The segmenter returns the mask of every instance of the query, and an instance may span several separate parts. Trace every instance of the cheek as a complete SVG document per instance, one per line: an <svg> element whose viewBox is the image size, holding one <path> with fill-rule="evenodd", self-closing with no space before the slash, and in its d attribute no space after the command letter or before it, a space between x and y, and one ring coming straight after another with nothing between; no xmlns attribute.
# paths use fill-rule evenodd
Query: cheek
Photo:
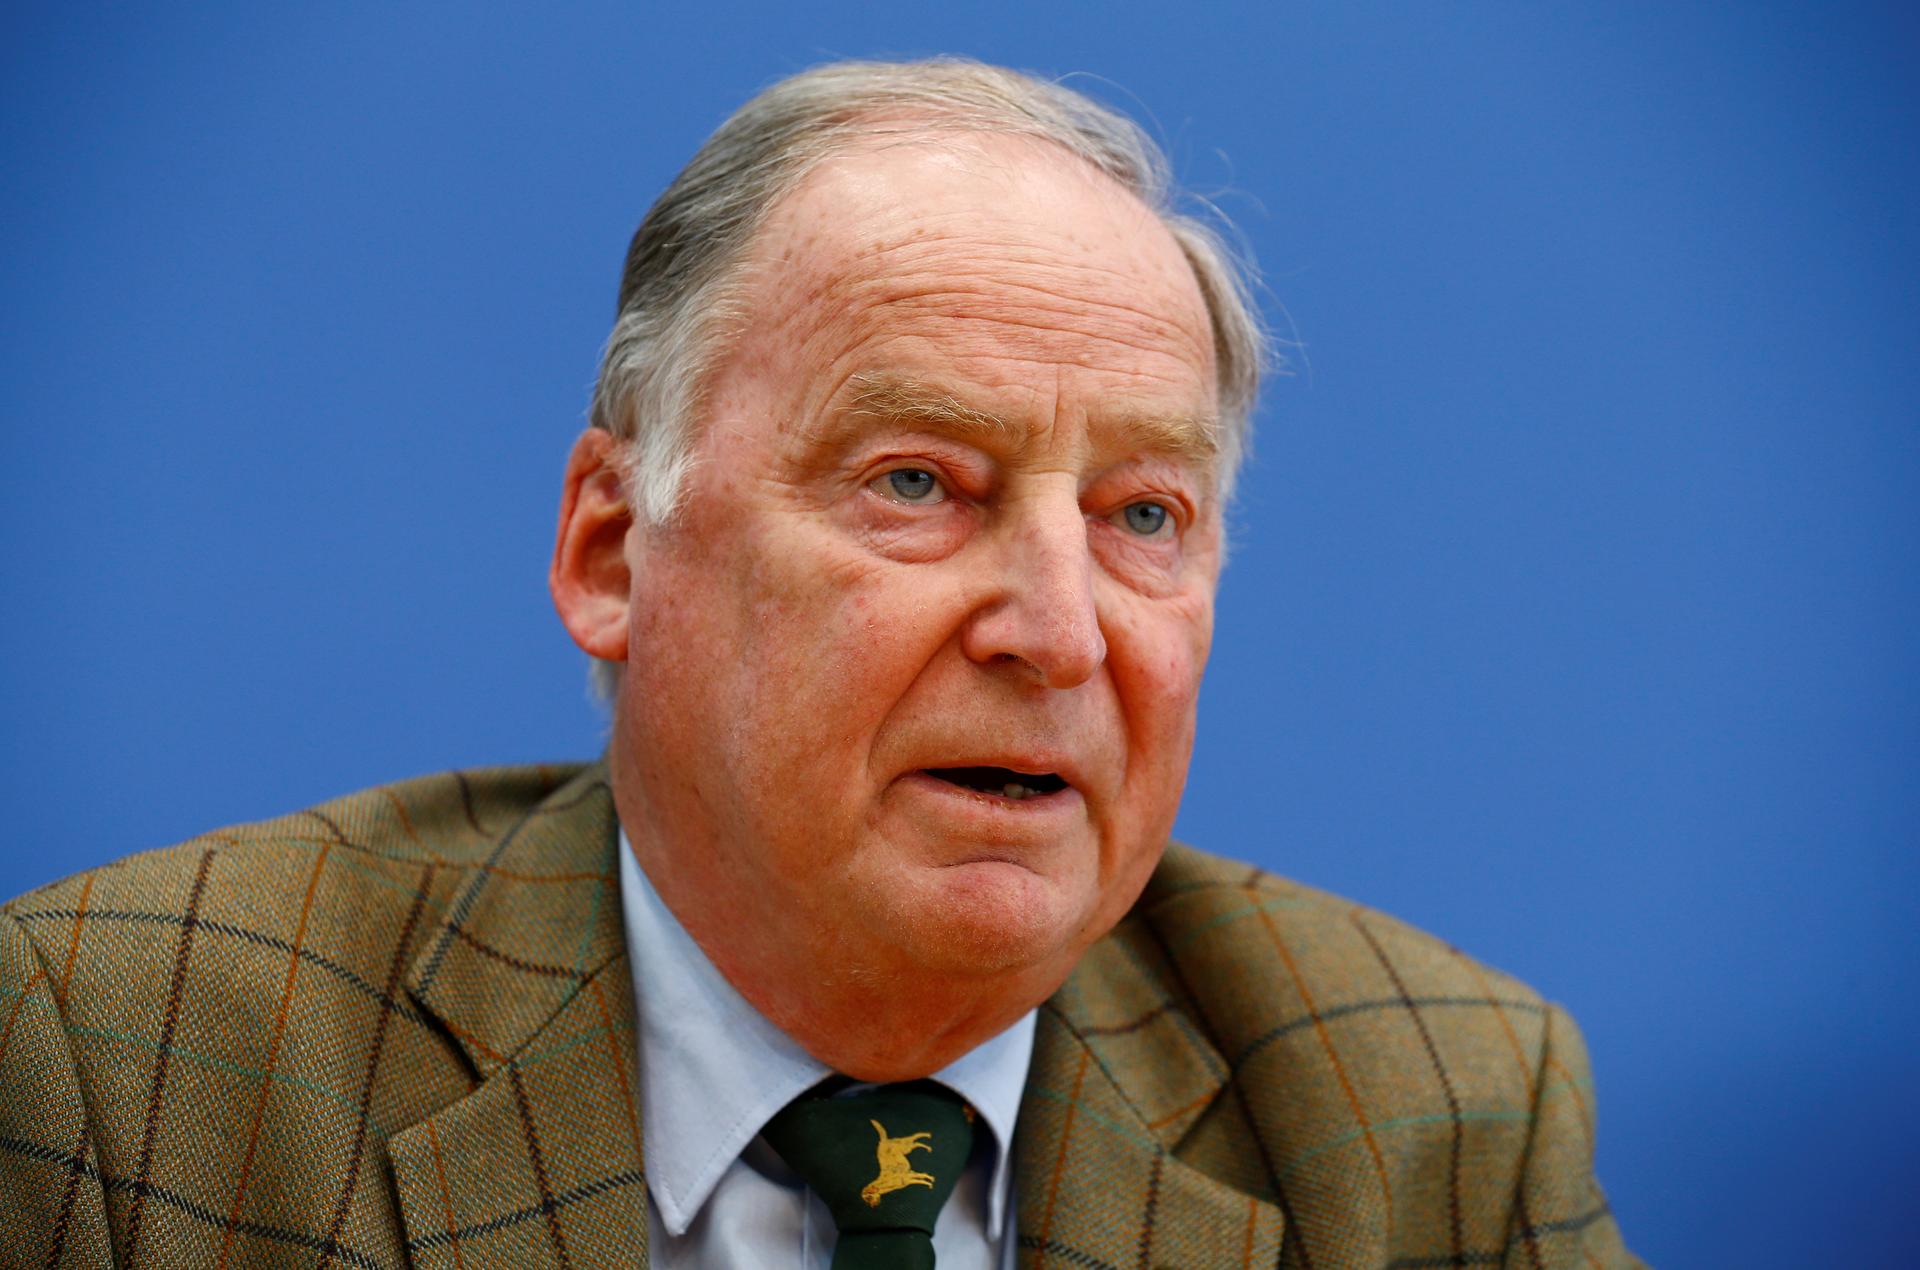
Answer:
<svg viewBox="0 0 1920 1270"><path fill-rule="evenodd" d="M850 569L836 568L815 554L795 553L791 556L764 557L752 566L752 584L742 592L738 625L748 646L741 650L743 663L764 680L763 688L770 697L842 699L855 694L887 656L884 645L889 629L869 579Z"/></svg>
<svg viewBox="0 0 1920 1270"><path fill-rule="evenodd" d="M1141 792L1152 799L1177 804L1184 782L1196 730L1198 673L1185 658L1171 657L1159 669L1142 676L1149 681L1134 693L1138 706L1135 734L1137 748L1131 769L1148 778L1137 783Z"/></svg>
<svg viewBox="0 0 1920 1270"><path fill-rule="evenodd" d="M1157 749L1179 747L1183 764L1185 744L1190 742L1201 677L1208 649L1207 623L1156 604L1150 611L1133 610L1127 616L1109 623L1109 648L1111 668L1136 744Z"/></svg>
<svg viewBox="0 0 1920 1270"><path fill-rule="evenodd" d="M803 542L790 551L764 553L752 568L753 584L743 593L736 620L743 643L736 656L737 674L750 681L743 708L768 752L780 755L778 767L800 779L805 772L843 771L865 762L874 739L946 639L940 615L946 610L924 568L859 557L842 557Z"/></svg>

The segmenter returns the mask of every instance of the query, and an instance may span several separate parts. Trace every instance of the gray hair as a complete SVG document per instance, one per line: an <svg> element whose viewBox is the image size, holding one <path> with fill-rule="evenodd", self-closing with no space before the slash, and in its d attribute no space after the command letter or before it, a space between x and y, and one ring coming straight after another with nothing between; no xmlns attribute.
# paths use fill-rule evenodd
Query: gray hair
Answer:
<svg viewBox="0 0 1920 1270"><path fill-rule="evenodd" d="M1206 220L1177 210L1167 160L1157 145L1130 119L1057 82L963 58L902 63L850 61L822 65L780 81L750 99L714 132L648 211L632 239L622 276L616 320L602 358L589 420L619 440L622 472L637 514L656 525L671 519L681 497L708 380L744 316L740 268L767 213L820 161L874 135L942 130L1018 135L1053 143L1110 177L1152 209L1171 233L1191 266L1213 325L1220 416L1219 479L1224 497L1246 451L1251 415L1269 346L1249 292L1249 268ZM601 666L595 676L604 689L611 667Z"/></svg>

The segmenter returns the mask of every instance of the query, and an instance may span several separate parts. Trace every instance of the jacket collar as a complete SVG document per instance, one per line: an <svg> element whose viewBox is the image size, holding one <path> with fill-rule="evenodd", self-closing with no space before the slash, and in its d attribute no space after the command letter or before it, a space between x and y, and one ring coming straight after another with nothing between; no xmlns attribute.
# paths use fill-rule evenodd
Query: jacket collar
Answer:
<svg viewBox="0 0 1920 1270"><path fill-rule="evenodd" d="M617 876L613 866L616 818L604 764L594 764L582 770L499 834L479 861L463 866L453 897L410 968L405 985L415 1000L444 1023L476 1071L487 1077L527 1044L592 977L623 951Z"/></svg>
<svg viewBox="0 0 1920 1270"><path fill-rule="evenodd" d="M1017 1180L1020 1251L1050 1254L1042 1264L1159 1264L1153 1250L1166 1249L1184 1265L1276 1265L1285 1226L1279 1207L1189 1166L1174 1153L1183 1140L1204 1130L1203 1121L1228 1092L1230 1071L1211 1039L1152 918L1161 897L1159 873L1131 914L1089 951L1061 989L1043 1007L1018 1131Z"/></svg>
<svg viewBox="0 0 1920 1270"><path fill-rule="evenodd" d="M389 1138L387 1149L413 1263L423 1266L482 1264L646 1264L646 1200L634 1063L632 979L625 951L615 859L616 819L604 765L586 768L497 836L477 862L460 867L453 898L410 969L406 987L420 1007L439 1021L481 1079L470 1094Z"/></svg>
<svg viewBox="0 0 1920 1270"><path fill-rule="evenodd" d="M412 1257L421 1266L475 1263L566 1264L571 1261L646 1265L646 1203L641 1124L634 1064L633 970L626 957L617 868L617 821L603 764L582 770L493 841L483 859L462 868L452 901L411 967L406 986L416 1002L443 1024L481 1079L469 1095L388 1139L388 1151ZM1157 1244L1200 1264L1273 1264L1284 1227L1278 1209L1181 1162L1172 1151L1227 1088L1228 1066L1204 1034L1146 915L1156 895L1152 887L1131 916L1089 952L1061 990L1042 1007L1015 1145L1021 1251L1048 1249L1077 1264L1132 1263Z"/></svg>

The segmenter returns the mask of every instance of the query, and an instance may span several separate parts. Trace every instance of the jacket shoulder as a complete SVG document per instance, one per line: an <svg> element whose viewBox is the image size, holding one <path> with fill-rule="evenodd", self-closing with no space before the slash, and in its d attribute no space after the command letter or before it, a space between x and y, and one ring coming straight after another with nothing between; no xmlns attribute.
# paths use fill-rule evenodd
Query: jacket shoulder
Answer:
<svg viewBox="0 0 1920 1270"><path fill-rule="evenodd" d="M455 1043L409 994L404 974L457 903L462 885L546 796L581 770L575 765L450 772L373 788L282 817L222 829L71 876L0 906L0 1002L11 1008L8 1061L0 1070L0 1148L16 1157L0 1194L23 1224L0 1220L0 1243L44 1244L41 1215L60 1212L75 1176L90 1179L74 1210L76 1238L111 1226L115 1243L166 1251L163 1259L199 1265L239 1237L238 1260L333 1242L344 1259L385 1265L401 1258L384 1188L376 1184L384 1136L465 1095L475 1079Z"/></svg>
<svg viewBox="0 0 1920 1270"><path fill-rule="evenodd" d="M384 980L394 932L407 928L422 936L463 870L483 862L506 830L581 768L576 764L453 771L373 787L279 817L212 830L181 843L128 856L26 893L0 908L60 980L59 999L76 1015L98 1007L122 1022L167 1008L161 991L180 960L186 968L180 990L196 1004L218 996L229 1014L273 1016L281 995L319 1002L336 993L361 996ZM291 988L285 980L289 956L304 968Z"/></svg>
<svg viewBox="0 0 1920 1270"><path fill-rule="evenodd" d="M1241 863L1174 843L1129 916L1093 954L1070 1019L1106 1065L1156 1106L1142 1111L1176 1156L1200 1171L1283 1207L1300 1264L1404 1261L1408 1264L1500 1264L1522 1255L1555 1264L1588 1252L1607 1266L1631 1264L1592 1173L1592 1094L1584 1047L1572 1020L1523 982L1477 961L1446 941L1369 907ZM1187 1071L1178 1088L1165 1073Z"/></svg>
<svg viewBox="0 0 1920 1270"><path fill-rule="evenodd" d="M1547 1040L1550 1006L1533 988L1411 924L1340 896L1176 843L1128 919L1166 967L1168 993L1193 1013L1237 1081L1269 1088L1310 1089L1350 1122L1444 1116L1455 1103L1525 1120Z"/></svg>
<svg viewBox="0 0 1920 1270"><path fill-rule="evenodd" d="M519 816L585 767L581 763L489 767L443 772L370 787L285 815L218 828L173 845L138 852L42 886L1 904L0 911L19 915L41 911L99 887L125 888L168 887L204 851L240 852L253 864L268 864L273 857L300 857L331 841L390 862L477 863L498 836L499 828Z"/></svg>
<svg viewBox="0 0 1920 1270"><path fill-rule="evenodd" d="M1143 1087L1166 1086L1149 1098L1170 1142L1181 1142L1228 1106L1254 1113L1272 1096L1274 1114L1325 1113L1327 1132L1346 1132L1358 1123L1449 1114L1450 1102L1473 1103L1524 1124L1546 1041L1550 1006L1527 984L1477 961L1439 938L1371 908L1249 865L1174 843L1126 918L1088 952L1059 1001L1067 1022L1090 1037L1116 1070L1142 1074ZM1236 1096L1205 1101L1200 1093L1226 1088ZM1296 1141L1303 1126L1289 1125L1285 1132Z"/></svg>
<svg viewBox="0 0 1920 1270"><path fill-rule="evenodd" d="M1356 989L1383 990L1388 997L1415 983L1434 994L1497 998L1515 1008L1537 1013L1547 1007L1540 995L1521 980L1472 958L1450 942L1380 910L1244 863L1174 842L1133 911L1173 946L1202 949L1211 979L1241 960L1280 974L1304 993L1345 995Z"/></svg>

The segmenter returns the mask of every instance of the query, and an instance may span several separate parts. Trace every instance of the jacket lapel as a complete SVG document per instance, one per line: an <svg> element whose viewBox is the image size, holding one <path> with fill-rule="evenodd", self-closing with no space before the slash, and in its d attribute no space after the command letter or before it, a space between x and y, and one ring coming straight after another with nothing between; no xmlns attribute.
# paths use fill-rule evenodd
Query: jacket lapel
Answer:
<svg viewBox="0 0 1920 1270"><path fill-rule="evenodd" d="M1016 1145L1020 1265L1027 1266L1235 1266L1276 1264L1285 1227L1276 1206L1219 1181L1176 1158L1172 1150L1227 1087L1228 1067L1187 1012L1182 993L1143 917L1136 914L1090 951L1059 992L1042 1007Z"/></svg>
<svg viewBox="0 0 1920 1270"><path fill-rule="evenodd" d="M646 1264L646 1204L633 1050L633 1004L615 865L616 823L604 768L596 764L559 789L495 841L484 861L466 868L453 900L411 968L407 989L461 1047L480 1080L471 1094L388 1139L388 1152L412 1258L419 1266Z"/></svg>

